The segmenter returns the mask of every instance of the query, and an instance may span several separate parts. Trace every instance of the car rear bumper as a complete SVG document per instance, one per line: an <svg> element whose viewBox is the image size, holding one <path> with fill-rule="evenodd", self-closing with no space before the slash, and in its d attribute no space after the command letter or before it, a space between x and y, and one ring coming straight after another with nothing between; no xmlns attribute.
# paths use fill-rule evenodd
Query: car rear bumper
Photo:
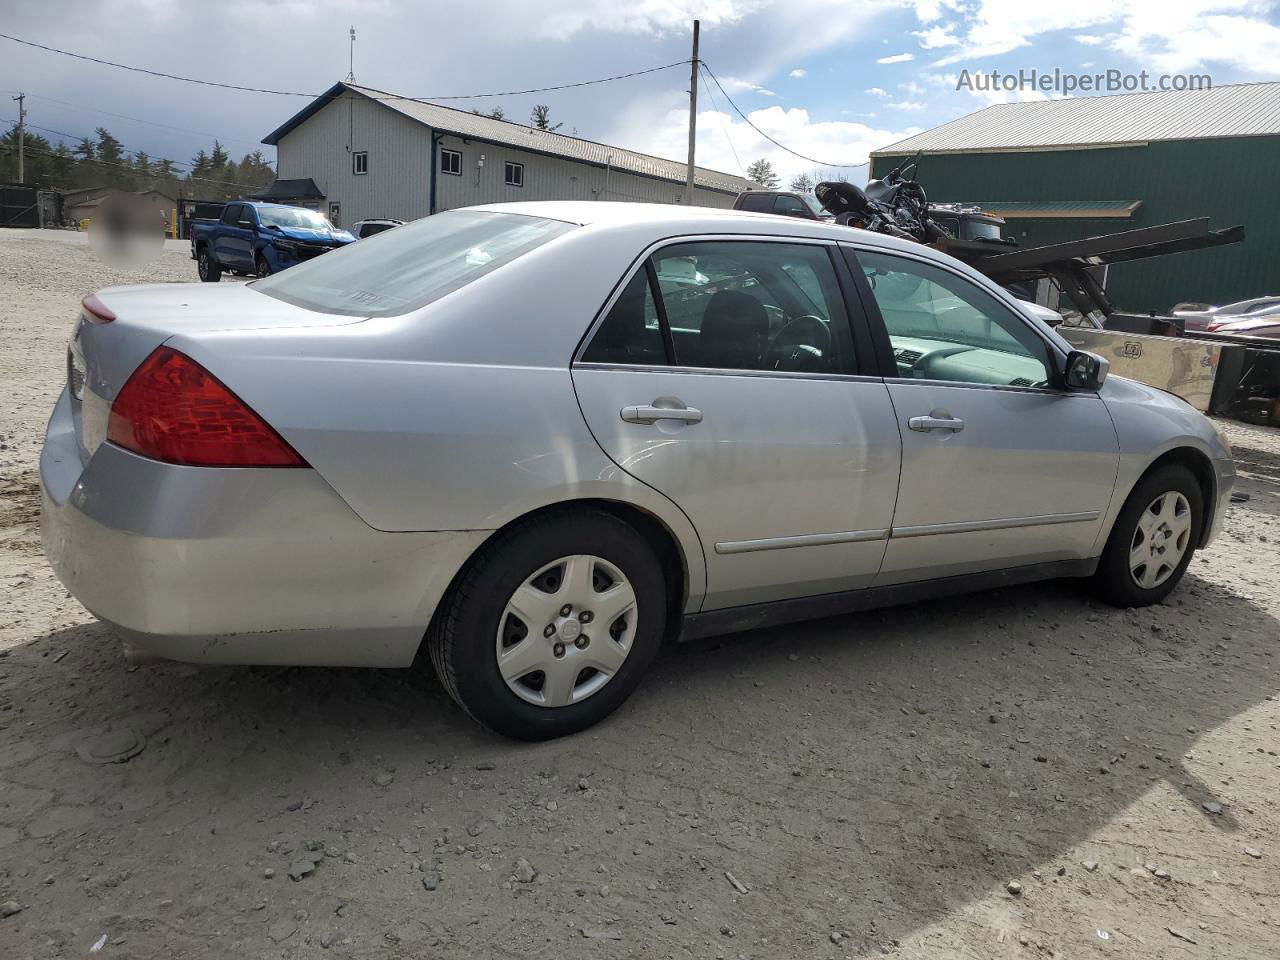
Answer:
<svg viewBox="0 0 1280 960"><path fill-rule="evenodd" d="M392 533L375 530L363 522L313 469L217 469L166 465L104 442L82 467L65 390L52 417L41 457L42 535L48 559L61 582L92 613L117 628L133 655L195 662L398 667L411 665L432 612L452 578L487 534L483 531Z"/></svg>

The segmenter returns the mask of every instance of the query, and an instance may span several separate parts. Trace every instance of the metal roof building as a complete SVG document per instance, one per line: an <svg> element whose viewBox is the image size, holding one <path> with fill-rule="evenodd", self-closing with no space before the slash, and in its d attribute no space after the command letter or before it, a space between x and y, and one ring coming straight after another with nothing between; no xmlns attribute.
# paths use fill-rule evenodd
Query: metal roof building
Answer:
<svg viewBox="0 0 1280 960"><path fill-rule="evenodd" d="M393 94L341 81L265 137L263 142L278 147L278 177L292 181L312 181L319 196L313 203L337 222L350 223L359 219L387 217L406 220L457 207L504 201L563 199L599 199L675 203L683 201L686 168L683 163ZM695 203L725 208L750 184L742 177L698 167L695 171Z"/></svg>
<svg viewBox="0 0 1280 960"><path fill-rule="evenodd" d="M1178 301L1219 303L1280 292L1280 191L1274 186L1280 165L1280 82L1220 86L1212 89L1085 97L993 105L872 152L873 176L882 176L903 158L924 151L918 175L932 201L976 202L1010 221L1006 233L1028 246L1207 216L1213 228L1245 224L1246 242L1235 247L1190 252L1148 261L1113 265L1106 279L1107 290L1123 310L1166 312Z"/></svg>

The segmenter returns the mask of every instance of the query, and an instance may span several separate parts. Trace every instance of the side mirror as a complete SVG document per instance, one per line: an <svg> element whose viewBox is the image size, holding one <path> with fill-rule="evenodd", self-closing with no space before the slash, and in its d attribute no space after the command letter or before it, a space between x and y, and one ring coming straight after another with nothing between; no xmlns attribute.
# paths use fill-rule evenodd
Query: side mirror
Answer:
<svg viewBox="0 0 1280 960"><path fill-rule="evenodd" d="M1074 350L1069 353L1066 361L1065 380L1067 388L1073 390L1096 391L1101 389L1108 375L1110 364L1108 360L1096 354L1085 351Z"/></svg>

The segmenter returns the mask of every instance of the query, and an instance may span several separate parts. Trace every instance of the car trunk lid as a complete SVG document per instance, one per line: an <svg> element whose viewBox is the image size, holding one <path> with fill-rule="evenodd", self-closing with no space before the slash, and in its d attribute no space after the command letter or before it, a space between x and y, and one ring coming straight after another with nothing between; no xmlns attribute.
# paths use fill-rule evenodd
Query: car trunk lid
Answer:
<svg viewBox="0 0 1280 960"><path fill-rule="evenodd" d="M154 284L141 286L108 288L96 294L100 306L113 316L111 320L94 322L84 311L76 321L67 355L68 386L82 462L86 462L105 438L111 405L131 374L153 350L175 335L304 327L330 327L362 322L362 317L316 313L256 292L250 285Z"/></svg>

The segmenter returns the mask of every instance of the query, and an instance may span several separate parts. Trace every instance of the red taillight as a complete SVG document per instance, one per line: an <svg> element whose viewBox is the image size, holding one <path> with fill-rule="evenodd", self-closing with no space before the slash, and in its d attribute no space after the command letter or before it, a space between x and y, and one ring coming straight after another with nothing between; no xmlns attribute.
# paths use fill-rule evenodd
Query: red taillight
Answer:
<svg viewBox="0 0 1280 960"><path fill-rule="evenodd" d="M181 465L227 467L302 467L307 465L292 447L224 384L192 359L171 348L159 347L132 374L113 403L109 418L107 437L113 443L150 458Z"/></svg>
<svg viewBox="0 0 1280 960"><path fill-rule="evenodd" d="M115 320L116 316L100 299L96 294L92 294L82 299L82 315L87 322L94 324L106 324Z"/></svg>

